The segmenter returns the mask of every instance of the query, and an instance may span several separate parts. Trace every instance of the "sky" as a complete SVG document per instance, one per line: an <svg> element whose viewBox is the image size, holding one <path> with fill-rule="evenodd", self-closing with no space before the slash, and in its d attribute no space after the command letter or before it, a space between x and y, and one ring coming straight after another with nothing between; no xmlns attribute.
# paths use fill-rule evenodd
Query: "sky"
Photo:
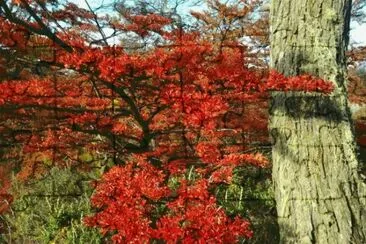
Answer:
<svg viewBox="0 0 366 244"><path fill-rule="evenodd" d="M351 44L355 45L356 46L362 45L366 45L366 24L361 25L357 23L352 23L351 25L351 29L350 34ZM93 7L93 6L97 6L101 3L103 2L105 3L110 1L108 0L88 0L89 4ZM86 6L85 0L72 0L70 1L76 4L80 7L88 9L87 8L87 4ZM200 10L200 8L198 7L193 7L183 6L182 11L187 12L191 10Z"/></svg>
<svg viewBox="0 0 366 244"><path fill-rule="evenodd" d="M359 44L357 45L366 45L366 24L360 25L356 23L353 23L351 27L351 32L350 34L351 42L355 42Z"/></svg>

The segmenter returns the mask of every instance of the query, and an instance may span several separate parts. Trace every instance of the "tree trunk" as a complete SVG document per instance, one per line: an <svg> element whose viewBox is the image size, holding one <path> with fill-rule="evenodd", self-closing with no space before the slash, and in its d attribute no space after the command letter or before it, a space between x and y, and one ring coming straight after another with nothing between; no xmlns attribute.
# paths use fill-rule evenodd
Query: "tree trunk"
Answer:
<svg viewBox="0 0 366 244"><path fill-rule="evenodd" d="M311 74L333 82L336 90L330 95L299 92L272 92L269 129L273 142L273 175L275 195L282 243L313 243L328 244L366 243L366 186L359 173L358 162L351 118L348 106L346 86L346 63L345 52L348 42L351 0L271 0L271 67L287 76L303 74Z"/></svg>

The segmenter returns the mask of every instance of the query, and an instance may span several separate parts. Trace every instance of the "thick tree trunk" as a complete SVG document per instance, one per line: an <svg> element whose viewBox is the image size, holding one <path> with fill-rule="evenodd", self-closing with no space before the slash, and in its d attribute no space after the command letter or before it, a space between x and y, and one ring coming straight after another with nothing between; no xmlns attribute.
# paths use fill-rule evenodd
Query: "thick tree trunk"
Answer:
<svg viewBox="0 0 366 244"><path fill-rule="evenodd" d="M346 81L346 67L345 50L348 44L349 25L351 0L272 0L271 7L271 67L288 76L308 73L333 82L335 86L334 92L329 96L314 93L294 92L286 93L273 91L270 110L270 131L273 141L273 177L281 239L281 243L313 243L328 244L366 243L366 187L358 172L358 163L351 120L347 102Z"/></svg>

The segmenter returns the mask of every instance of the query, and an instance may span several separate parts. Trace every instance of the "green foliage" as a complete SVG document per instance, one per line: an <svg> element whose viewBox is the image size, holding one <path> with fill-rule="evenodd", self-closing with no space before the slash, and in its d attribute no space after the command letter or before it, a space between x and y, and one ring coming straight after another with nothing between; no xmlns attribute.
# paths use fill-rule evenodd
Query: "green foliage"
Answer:
<svg viewBox="0 0 366 244"><path fill-rule="evenodd" d="M254 167L248 166L246 167L240 167L235 170L232 182L230 185L222 185L218 187L216 194L218 202L226 211L229 215L234 216L239 215L244 217L250 219L254 233L252 240L245 240L245 243L278 243L279 241L278 229L272 185L270 169L261 169Z"/></svg>
<svg viewBox="0 0 366 244"><path fill-rule="evenodd" d="M260 172L264 170L252 167L240 167L235 170L233 179L230 185L224 185L219 186L216 192L216 195L219 202L225 209L229 214L234 216L238 214L245 217L248 217L248 212L244 212L250 210L251 205L255 202L266 207L270 208L274 206L273 192L271 186L271 180L267 178L265 173Z"/></svg>
<svg viewBox="0 0 366 244"><path fill-rule="evenodd" d="M5 222L10 228L9 233L3 234L3 240L7 242L24 243L32 242L41 243L101 243L102 237L97 230L85 227L82 222L83 217L91 213L89 198L92 192L88 179L88 175L74 172L70 169L63 169L53 168L47 176L40 180L34 180L26 182L22 182L15 180L12 187L12 192L16 200L13 204L9 213L4 216Z"/></svg>

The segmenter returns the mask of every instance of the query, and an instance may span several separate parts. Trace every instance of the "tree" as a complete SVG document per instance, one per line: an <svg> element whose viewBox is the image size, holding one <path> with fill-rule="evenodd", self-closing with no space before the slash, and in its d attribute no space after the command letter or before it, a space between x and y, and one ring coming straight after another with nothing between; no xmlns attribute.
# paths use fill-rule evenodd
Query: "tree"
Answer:
<svg viewBox="0 0 366 244"><path fill-rule="evenodd" d="M236 110L235 104L244 100L255 100L261 83L254 72L247 69L243 63L243 47L236 43L218 52L196 32L174 27L171 19L151 13L141 15L125 9L121 14L121 20L95 16L94 12L81 9L70 3L53 11L47 2L18 1L10 7L4 2L0 2L4 15L0 20L3 27L1 43L5 48L20 52L29 44L29 37L36 33L38 38L48 37L56 42L49 44L55 54L53 60L31 59L32 64L42 62L50 72L43 75L33 74L15 79L5 79L0 85L3 91L0 100L3 111L11 113L1 128L8 140L18 143L23 157L22 171L18 175L24 179L42 177L51 166L93 168L99 162L111 168L98 183L92 201L98 212L85 220L89 226L98 227L116 242L158 239L175 242L180 241L197 241L234 242L241 238L248 238L252 235L248 221L243 218L230 216L217 204L214 194L217 185L230 183L234 169L243 165L266 165L266 159L260 154L247 152L243 141L228 143L230 135L240 132L237 121L224 121L225 114ZM119 33L132 35L143 45L137 51L126 50L118 45L109 45L107 38L99 27L103 24ZM23 30L27 35L14 38L13 33L16 28ZM40 20L38 13L51 17ZM28 14L35 22L24 21ZM103 39L95 40L96 33L101 35ZM49 28L63 28L60 33ZM22 55L28 57L29 53Z"/></svg>
<svg viewBox="0 0 366 244"><path fill-rule="evenodd" d="M365 185L358 172L358 163L353 131L347 99L347 84L345 52L348 42L351 1L303 1L273 0L271 6L271 67L287 76L294 76L305 73L317 76L334 83L334 91L329 95L299 92L273 92L270 109L270 131L273 141L273 176L282 243L365 243L366 239L366 200Z"/></svg>

